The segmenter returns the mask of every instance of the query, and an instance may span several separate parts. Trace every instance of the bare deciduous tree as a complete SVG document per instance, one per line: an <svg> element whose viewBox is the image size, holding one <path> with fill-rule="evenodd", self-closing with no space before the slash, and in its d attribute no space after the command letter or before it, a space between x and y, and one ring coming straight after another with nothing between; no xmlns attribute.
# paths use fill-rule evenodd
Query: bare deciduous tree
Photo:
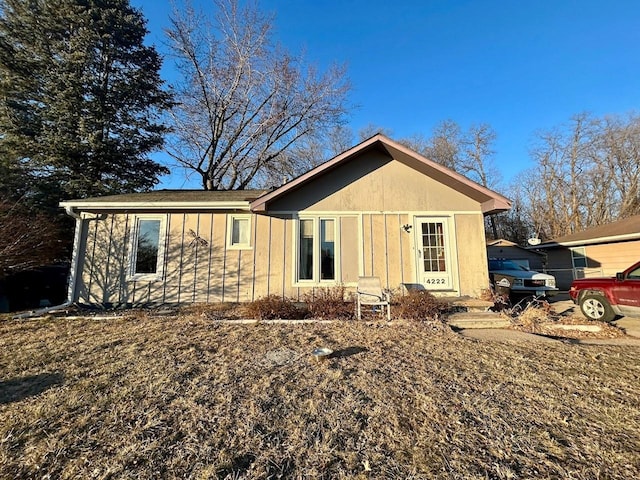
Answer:
<svg viewBox="0 0 640 480"><path fill-rule="evenodd" d="M453 170L459 170L464 140L460 126L455 122L451 120L444 120L435 127L431 136L428 142L428 146L425 153L429 158Z"/></svg>
<svg viewBox="0 0 640 480"><path fill-rule="evenodd" d="M320 138L314 136L302 139L282 154L278 172L271 175L274 181L273 186L279 185L278 181L285 182L340 154L353 146L353 133L347 126L339 125L326 131L325 135Z"/></svg>
<svg viewBox="0 0 640 480"><path fill-rule="evenodd" d="M528 208L526 192L530 182L526 171L517 175L505 193L511 201L512 208L508 211L496 215L495 220L497 235L493 235L495 239L502 238L512 241L520 245L528 245L527 240L533 236L537 236L538 233L532 224L528 212Z"/></svg>
<svg viewBox="0 0 640 480"><path fill-rule="evenodd" d="M531 152L537 166L528 173L525 195L527 205L526 214L542 238L548 239L565 235L640 213L639 187L640 183L640 117L635 115L598 118L582 113L572 117L568 124L537 133L537 142Z"/></svg>
<svg viewBox="0 0 640 480"><path fill-rule="evenodd" d="M361 142L377 134L381 134L393 139L393 130L385 127L382 127L373 123L369 123L364 126L358 131L358 137Z"/></svg>
<svg viewBox="0 0 640 480"><path fill-rule="evenodd" d="M630 115L628 118L612 117L605 118L600 122L601 128L600 142L604 161L600 169L610 172L610 181L615 187L613 191L615 200L618 205L618 217L623 218L640 213L640 117Z"/></svg>
<svg viewBox="0 0 640 480"><path fill-rule="evenodd" d="M204 189L241 189L270 183L284 172L299 173L290 151L295 146L319 137L342 122L347 111L347 96L350 89L344 67L333 66L321 74L312 66L306 66L302 55L294 55L272 44L273 19L260 11L254 2L240 6L239 0L214 0L215 15L212 19L188 5L179 10L175 8L167 34L182 79L174 86L176 102L173 112L173 136L169 151L181 166L200 175Z"/></svg>
<svg viewBox="0 0 640 480"><path fill-rule="evenodd" d="M445 120L435 127L430 138L426 140L426 145L421 141L411 138L407 141L409 145L413 144L415 149L429 158L449 168L462 174L487 188L496 188L501 180L500 172L493 163L494 152L493 147L497 136L494 130L487 124L472 125L465 133L454 120ZM493 214L487 219L491 234L495 239L498 235L498 228Z"/></svg>

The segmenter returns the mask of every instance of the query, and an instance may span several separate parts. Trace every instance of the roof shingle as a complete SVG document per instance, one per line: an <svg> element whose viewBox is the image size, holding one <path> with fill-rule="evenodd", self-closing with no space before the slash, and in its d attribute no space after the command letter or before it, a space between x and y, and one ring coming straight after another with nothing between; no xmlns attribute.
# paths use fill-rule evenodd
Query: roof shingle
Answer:
<svg viewBox="0 0 640 480"><path fill-rule="evenodd" d="M148 192L124 194L106 196L89 198L70 201L74 203L139 203L139 202L150 203L195 202L205 202L252 201L259 197L269 190L229 190L223 191L187 190L158 190Z"/></svg>

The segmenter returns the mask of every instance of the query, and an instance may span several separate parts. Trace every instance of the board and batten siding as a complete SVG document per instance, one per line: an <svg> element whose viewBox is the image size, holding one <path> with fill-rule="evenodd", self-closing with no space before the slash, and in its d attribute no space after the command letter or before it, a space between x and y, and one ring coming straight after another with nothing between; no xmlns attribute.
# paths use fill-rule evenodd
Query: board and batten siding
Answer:
<svg viewBox="0 0 640 480"><path fill-rule="evenodd" d="M296 254L295 247L295 219L290 215L251 215L250 248L228 248L227 241L230 216L226 213L161 213L165 226L163 276L161 280L135 280L130 277L131 234L135 221L135 214L114 213L83 220L83 263L74 298L81 303L109 305L126 305L228 302L247 302L272 294L301 301L306 293L332 284L303 286L295 281ZM402 226L413 223L416 213L363 213L352 212L331 215L338 221L338 282L351 290L355 288L359 276L378 276L383 286L399 294L403 293L403 283L416 283L416 263L417 253L413 233L407 232ZM482 214L449 214L450 236L454 283L454 289L445 294L479 295L478 286L488 284L486 269L486 251L483 247Z"/></svg>
<svg viewBox="0 0 640 480"><path fill-rule="evenodd" d="M227 231L229 218L226 213L169 213L162 215L167 230L164 239L164 270L162 280L133 280L130 276L131 231L135 214L108 214L98 218L85 219L83 223L83 263L76 290L76 299L82 303L110 305L212 302L245 302L270 294L282 294L288 283L284 270L290 262L288 253L291 249L290 219L251 215L251 247L246 249L232 249L227 247Z"/></svg>
<svg viewBox="0 0 640 480"><path fill-rule="evenodd" d="M454 214L455 222L455 240L457 251L457 274L459 281L461 294L476 297L481 296L483 290L489 288L488 269L488 260L484 236L484 219L482 215L474 214L459 214Z"/></svg>

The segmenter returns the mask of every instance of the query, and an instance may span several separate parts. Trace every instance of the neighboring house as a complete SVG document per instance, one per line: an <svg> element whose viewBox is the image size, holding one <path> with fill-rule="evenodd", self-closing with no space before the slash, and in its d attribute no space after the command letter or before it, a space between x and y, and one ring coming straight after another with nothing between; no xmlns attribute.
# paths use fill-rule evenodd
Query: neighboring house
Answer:
<svg viewBox="0 0 640 480"><path fill-rule="evenodd" d="M544 267L544 263L545 257L543 253L531 250L523 247L513 242L503 239L493 240L487 242L487 254L489 258L509 259L531 270L538 271L542 271Z"/></svg>
<svg viewBox="0 0 640 480"><path fill-rule="evenodd" d="M640 259L640 214L608 224L590 228L577 233L557 238L534 247L547 253L547 272L553 274L556 278L559 288L568 289L573 279L598 276L612 276L628 267Z"/></svg>
<svg viewBox="0 0 640 480"><path fill-rule="evenodd" d="M477 296L489 285L484 230L484 215L509 210L509 200L379 134L295 179L271 191L160 191L67 201L60 203L77 221L69 300L85 304L124 305L201 302L249 301L271 294L297 299L316 288L341 285L354 289L360 276L379 276L383 286L401 293L403 284L419 284L441 296Z"/></svg>

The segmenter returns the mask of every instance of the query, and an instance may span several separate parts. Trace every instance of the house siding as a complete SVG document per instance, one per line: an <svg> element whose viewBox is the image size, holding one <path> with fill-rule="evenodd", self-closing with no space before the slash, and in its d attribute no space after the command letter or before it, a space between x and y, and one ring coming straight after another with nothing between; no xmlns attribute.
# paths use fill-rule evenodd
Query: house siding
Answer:
<svg viewBox="0 0 640 480"><path fill-rule="evenodd" d="M245 302L269 295L280 295L301 301L307 292L337 283L354 290L359 276L378 276L385 287L399 294L405 293L403 284L419 283L422 246L417 230L420 221L444 223L451 281L445 290L433 290L437 295L478 295L489 285L483 221L482 205L476 200L429 174L419 162L412 166L379 149L369 149L298 188L294 188L269 203L264 214L251 214L247 211L195 211L153 213L163 218L166 229L162 278L151 280L131 279L130 274L131 233L136 224L136 213L108 213L83 221L83 262L75 297L79 302L111 305L210 302ZM336 252L338 260L336 282L297 281L297 222L299 217L336 219ZM251 217L250 247L228 246L230 214ZM456 181L451 184L463 189L467 187Z"/></svg>
<svg viewBox="0 0 640 480"><path fill-rule="evenodd" d="M298 189L270 203L269 207L270 211L297 211L342 212L350 211L371 212L438 211L480 211L479 203L456 190L430 177L419 172L407 165L381 153L370 152L337 168L333 171L315 180L312 187Z"/></svg>
<svg viewBox="0 0 640 480"><path fill-rule="evenodd" d="M394 290L398 293L402 293L402 283L412 283L416 281L415 264L412 260L415 256L412 240L412 235L402 230L403 219L408 219L408 214L387 213L383 214L362 214L362 227L361 236L363 240L361 267L362 275L379 277L384 288Z"/></svg>
<svg viewBox="0 0 640 480"><path fill-rule="evenodd" d="M602 274L606 276L613 276L618 272L622 271L640 259L640 240L607 244L587 245L585 251L589 267L598 267L602 269Z"/></svg>
<svg viewBox="0 0 640 480"><path fill-rule="evenodd" d="M201 302L246 302L272 294L303 300L304 294L331 284L302 285L296 282L294 274L297 260L294 246L295 219L282 216L251 215L251 249L231 249L227 245L228 214L216 213L175 213L163 215L166 226L163 278L158 280L134 280L129 277L130 265L131 233L135 220L135 214L108 214L98 219L86 219L83 223L84 259L76 290L76 300L85 304L119 305L170 304ZM397 212L360 214L355 212L334 215L340 227L338 231L339 276L337 282L353 290L360 275L379 276L383 285L398 294L403 294L403 283L415 283L417 251L413 234L405 231L403 225L412 224L415 214ZM482 286L488 285L481 214L442 214L442 218L449 219L454 272L454 288L437 294L456 295L479 295Z"/></svg>
<svg viewBox="0 0 640 480"><path fill-rule="evenodd" d="M640 241L617 242L588 245L576 245L575 248L584 247L587 260L587 269L583 272L574 272L570 247L559 247L547 249L547 271L555 276L560 289L565 290L569 288L574 277L583 275L588 277L599 276L610 277L630 266L640 258Z"/></svg>
<svg viewBox="0 0 640 480"><path fill-rule="evenodd" d="M358 216L344 216L340 218L340 239L341 243L340 258L342 281L346 284L352 284L357 282L360 274L359 267L360 263L358 260L359 256L360 234L358 226Z"/></svg>
<svg viewBox="0 0 640 480"><path fill-rule="evenodd" d="M552 275L556 278L556 285L561 290L568 290L573 278L573 268L571 254L570 250L562 248L563 249L549 249L545 250L547 254L547 266L544 271Z"/></svg>
<svg viewBox="0 0 640 480"><path fill-rule="evenodd" d="M457 273L459 278L461 294L476 297L480 296L483 290L489 288L488 267L488 260L485 246L484 225L484 217L479 214L455 214L455 229L458 261L457 262L458 268Z"/></svg>

